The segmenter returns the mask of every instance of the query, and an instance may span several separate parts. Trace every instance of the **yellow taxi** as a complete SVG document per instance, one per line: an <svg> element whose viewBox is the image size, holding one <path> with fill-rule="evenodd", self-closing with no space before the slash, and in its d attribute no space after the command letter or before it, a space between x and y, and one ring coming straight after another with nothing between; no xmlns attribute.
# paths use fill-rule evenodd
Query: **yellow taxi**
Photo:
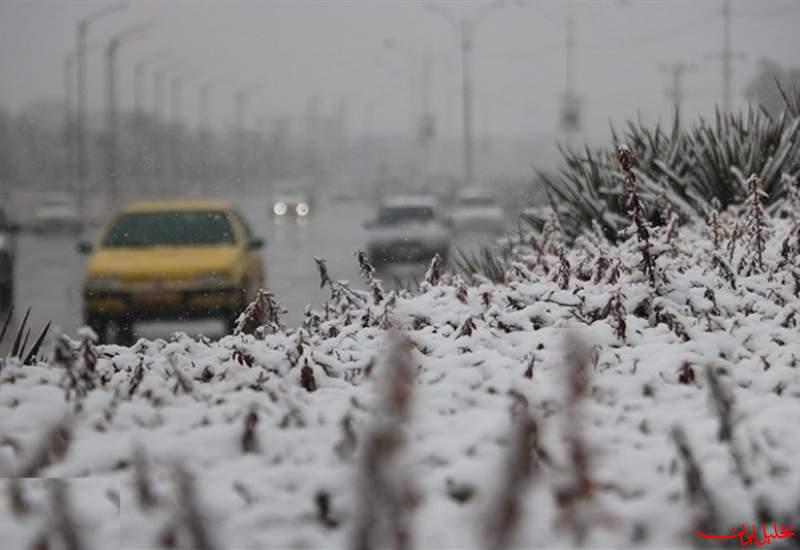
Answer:
<svg viewBox="0 0 800 550"><path fill-rule="evenodd" d="M231 203L219 200L175 200L169 201L131 203L122 209L104 229L94 246L85 243L80 246L82 252L90 254L84 271L83 304L84 320L103 340L111 323L115 324L119 340L132 340L133 325L136 321L211 318L223 319L230 331L238 315L264 283L264 275L262 249L265 243L252 233L243 217Z"/></svg>

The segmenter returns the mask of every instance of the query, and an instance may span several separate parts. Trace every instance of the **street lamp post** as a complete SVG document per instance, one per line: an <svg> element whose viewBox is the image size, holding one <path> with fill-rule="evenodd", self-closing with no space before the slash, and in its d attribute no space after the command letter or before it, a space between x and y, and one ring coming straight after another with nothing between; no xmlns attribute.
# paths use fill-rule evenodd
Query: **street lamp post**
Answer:
<svg viewBox="0 0 800 550"><path fill-rule="evenodd" d="M160 50L137 61L134 67L134 110L137 115L141 117L144 115L145 77L145 70L151 61L161 60L170 53L167 50Z"/></svg>
<svg viewBox="0 0 800 550"><path fill-rule="evenodd" d="M170 85L170 119L169 126L170 130L169 153L170 178L172 186L179 189L180 177L180 156L179 145L180 123L181 97L183 75L177 75L172 77Z"/></svg>
<svg viewBox="0 0 800 550"><path fill-rule="evenodd" d="M415 149L415 169L421 170L422 175L427 179L430 175L430 158L431 146L435 131L435 121L431 108L430 99L431 95L433 62L429 52L416 51L393 40L384 40L383 48L404 53L407 57L408 69L408 79L409 131L412 142L416 142L419 149ZM415 72L419 78L414 78Z"/></svg>
<svg viewBox="0 0 800 550"><path fill-rule="evenodd" d="M209 117L209 96L212 89L225 81L225 77L219 75L211 79L204 81L199 88L199 105L197 133L199 138L200 150L201 151L198 166L200 179L202 178L206 185L211 185L214 181L214 177L211 173L212 159L212 132Z"/></svg>
<svg viewBox="0 0 800 550"><path fill-rule="evenodd" d="M264 86L261 84L253 84L236 90L235 95L236 143L236 152L237 174L242 192L246 190L246 182L247 172L246 167L247 161L245 151L245 130L244 126L247 108L247 104L250 94L259 90Z"/></svg>
<svg viewBox="0 0 800 550"><path fill-rule="evenodd" d="M65 160L66 172L69 176L73 192L78 192L77 187L79 183L76 171L74 133L75 118L73 109L74 101L75 75L75 52L70 52L65 55L64 63L65 109L64 131L63 131L65 147Z"/></svg>
<svg viewBox="0 0 800 550"><path fill-rule="evenodd" d="M209 130L209 113L208 108L210 91L215 87L224 82L225 77L220 75L204 82L200 86L198 122L198 129L204 132Z"/></svg>
<svg viewBox="0 0 800 550"><path fill-rule="evenodd" d="M473 127L473 93L472 70L472 52L474 48L474 40L478 24L489 14L497 9L505 7L506 2L499 0L485 6L471 17L458 16L438 5L430 3L424 5L428 10L444 18L454 29L458 35L462 61L462 81L461 85L462 97L463 143L463 160L465 185L469 186L474 183L474 150Z"/></svg>
<svg viewBox="0 0 800 550"><path fill-rule="evenodd" d="M153 72L153 103L152 118L153 122L152 133L152 146L154 162L153 165L153 172L158 174L162 191L166 185L166 181L167 173L165 169L164 138L163 132L166 125L165 90L165 80L171 66L159 68Z"/></svg>
<svg viewBox="0 0 800 550"><path fill-rule="evenodd" d="M110 202L112 206L117 204L119 192L118 143L119 133L117 99L117 57L120 46L125 43L140 37L146 28L140 25L126 30L113 36L109 41L106 50L107 74L107 147L106 155L107 163L107 176L109 180L109 192Z"/></svg>
<svg viewBox="0 0 800 550"><path fill-rule="evenodd" d="M78 199L81 223L85 224L87 211L86 213L87 176L88 172L86 126L87 94L87 66L86 61L87 45L86 45L90 24L100 18L117 12L126 8L127 4L116 4L103 7L78 21L77 28L77 48L76 52L77 78L77 103L75 127L76 147L76 171L78 191Z"/></svg>
<svg viewBox="0 0 800 550"><path fill-rule="evenodd" d="M145 149L148 130L148 121L144 111L146 79L145 71L148 63L154 60L163 58L165 54L165 50L161 50L136 62L134 69L134 104L136 140L135 153L136 157L135 164L135 171L138 176L139 187L143 188L145 182L146 172L146 154Z"/></svg>
<svg viewBox="0 0 800 550"><path fill-rule="evenodd" d="M170 129L170 172L173 180L173 184L180 189L184 182L184 174L182 158L183 143L181 139L182 135L181 118L183 85L186 80L194 76L196 72L183 72L173 76L170 85L171 118Z"/></svg>

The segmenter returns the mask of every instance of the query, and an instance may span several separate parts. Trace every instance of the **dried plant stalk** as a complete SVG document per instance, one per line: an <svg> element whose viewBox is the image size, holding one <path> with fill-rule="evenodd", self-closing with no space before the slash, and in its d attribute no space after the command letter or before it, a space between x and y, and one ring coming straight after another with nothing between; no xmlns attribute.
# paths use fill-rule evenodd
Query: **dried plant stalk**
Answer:
<svg viewBox="0 0 800 550"><path fill-rule="evenodd" d="M53 524L53 529L58 535L62 541L65 550L84 550L86 547L83 541L80 533L80 529L72 515L71 508L68 497L67 481L60 479L46 479L49 492L49 498Z"/></svg>
<svg viewBox="0 0 800 550"><path fill-rule="evenodd" d="M587 396L591 373L591 360L592 350L576 332L569 332L565 335L563 346L565 352L567 384L566 402L567 406L564 423L564 430L571 472L570 481L556 490L556 498L560 511L560 523L566 526L572 534L577 544L583 544L587 537L590 526L581 510L583 503L591 499L593 492L593 485L590 472L591 462L590 451L582 432L583 415L582 404Z"/></svg>
<svg viewBox="0 0 800 550"><path fill-rule="evenodd" d="M642 255L641 267L647 276L652 287L656 286L655 270L656 268L655 259L651 251L650 232L638 194L636 178L632 170L633 162L633 156L629 148L623 144L617 147L617 157L623 171L628 197L628 212L634 221L640 251Z"/></svg>
<svg viewBox="0 0 800 550"><path fill-rule="evenodd" d="M528 401L521 395L514 392L511 413L512 424L510 441L501 477L499 490L490 505L484 532L484 547L490 550L499 550L512 547L522 514L523 502L529 484L538 472L538 464L534 450L537 446L538 430L537 425L529 410Z"/></svg>
<svg viewBox="0 0 800 550"><path fill-rule="evenodd" d="M717 414L720 420L720 426L718 434L718 441L727 443L738 474L743 483L746 487L752 485L752 479L747 470L744 453L734 437L734 397L731 388L727 386L716 372L713 367L707 367L707 373L710 394Z"/></svg>
<svg viewBox="0 0 800 550"><path fill-rule="evenodd" d="M153 491L149 474L149 462L144 449L138 446L134 449L133 458L133 463L134 485L137 505L143 510L148 510L154 508L158 503L158 499Z"/></svg>
<svg viewBox="0 0 800 550"><path fill-rule="evenodd" d="M186 530L192 542L192 550L216 550L216 546L213 541L205 520L200 512L192 476L184 467L178 466L175 470L178 515L181 524Z"/></svg>
<svg viewBox="0 0 800 550"><path fill-rule="evenodd" d="M672 441L676 446L680 460L684 465L685 470L684 474L685 478L686 493L690 504L694 506L697 511L695 521L694 530L709 533L717 532L721 522L716 504L704 481L701 468L694 455L685 432L681 426L674 426L671 432Z"/></svg>
<svg viewBox="0 0 800 550"><path fill-rule="evenodd" d="M257 453L259 450L259 443L256 430L259 422L259 418L255 407L252 407L244 417L243 430L241 440L241 448L243 453Z"/></svg>
<svg viewBox="0 0 800 550"><path fill-rule="evenodd" d="M377 547L387 547L387 543L381 541L381 534L388 534L389 539L388 546L397 550L407 550L411 548L411 515L416 503L416 495L409 478L397 471L401 451L405 443L404 425L410 413L413 383L416 370L411 353L412 345L408 340L392 333L382 390L382 411L364 440L358 474L358 499L351 537L351 549L356 550L366 550Z"/></svg>
<svg viewBox="0 0 800 550"><path fill-rule="evenodd" d="M32 454L18 467L16 476L22 478L36 477L47 467L62 460L67 453L73 437L70 418L64 418L43 433Z"/></svg>

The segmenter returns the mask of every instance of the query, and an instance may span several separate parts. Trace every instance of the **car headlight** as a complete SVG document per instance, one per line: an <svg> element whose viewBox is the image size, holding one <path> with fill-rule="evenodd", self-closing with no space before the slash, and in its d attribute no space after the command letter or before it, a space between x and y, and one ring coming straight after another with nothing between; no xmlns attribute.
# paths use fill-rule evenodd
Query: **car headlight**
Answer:
<svg viewBox="0 0 800 550"><path fill-rule="evenodd" d="M199 275L192 280L193 286L200 288L212 288L233 286L233 279L228 273L218 272L211 272Z"/></svg>
<svg viewBox="0 0 800 550"><path fill-rule="evenodd" d="M117 290L121 288L122 284L121 280L117 277L108 275L106 276L94 276L86 278L85 286L87 290L96 291L102 291Z"/></svg>
<svg viewBox="0 0 800 550"><path fill-rule="evenodd" d="M296 207L296 214L301 217L303 217L309 214L310 209L308 204L301 202Z"/></svg>
<svg viewBox="0 0 800 550"><path fill-rule="evenodd" d="M276 215L281 216L285 215L287 211L287 207L286 203L282 202L278 202L274 204L273 211Z"/></svg>

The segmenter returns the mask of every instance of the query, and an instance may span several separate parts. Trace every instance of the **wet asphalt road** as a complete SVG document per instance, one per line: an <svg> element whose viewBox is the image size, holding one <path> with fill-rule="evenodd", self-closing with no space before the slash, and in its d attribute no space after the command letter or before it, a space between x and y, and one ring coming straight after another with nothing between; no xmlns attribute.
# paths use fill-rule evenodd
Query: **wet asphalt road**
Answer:
<svg viewBox="0 0 800 550"><path fill-rule="evenodd" d="M264 255L267 285L288 312L283 319L290 327L300 324L307 303L316 308L324 303L327 292L319 288L319 279L314 257L326 258L330 275L338 280L348 280L357 288L364 288L357 268L356 251L365 247L367 235L361 223L373 216L373 207L370 203L357 201L345 202L322 201L307 219L298 224L293 218L276 223L269 214L269 202L260 196L237 201L256 234L267 240ZM31 307L31 326L34 334L49 321L60 331L74 336L81 326L81 281L85 258L77 252L78 236L61 233L41 235L24 232L19 235L16 266L15 323L19 322L27 307ZM136 337L168 337L177 331L216 337L222 335L224 327L216 321L191 321L193 322L141 323L135 326ZM396 266L379 275L387 288L391 288L396 280L408 282L412 277L422 278L428 265ZM453 244L462 248L475 248L479 242L487 242L485 236L465 235Z"/></svg>

